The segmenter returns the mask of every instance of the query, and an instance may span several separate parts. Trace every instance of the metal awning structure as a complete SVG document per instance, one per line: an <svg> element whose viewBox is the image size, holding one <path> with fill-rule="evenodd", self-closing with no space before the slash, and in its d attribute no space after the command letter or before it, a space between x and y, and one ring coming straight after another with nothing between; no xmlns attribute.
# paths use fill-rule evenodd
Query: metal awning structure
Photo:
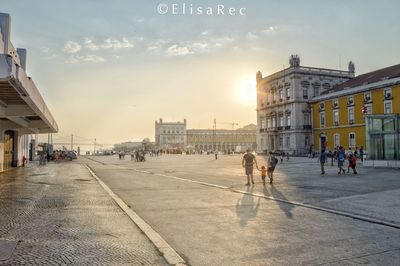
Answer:
<svg viewBox="0 0 400 266"><path fill-rule="evenodd" d="M2 120L3 128L7 126L13 129L20 129L22 133L50 133L58 131L58 126L38 90L33 81L28 77L26 75L24 70L13 62L12 57L7 55L2 54L0 57L0 120Z"/></svg>
<svg viewBox="0 0 400 266"><path fill-rule="evenodd" d="M0 127L4 129L9 129L18 130L21 134L44 133L54 133L58 131L58 126L40 93L32 79L25 74L26 49L15 49L9 40L10 26L10 19L9 15L0 13Z"/></svg>

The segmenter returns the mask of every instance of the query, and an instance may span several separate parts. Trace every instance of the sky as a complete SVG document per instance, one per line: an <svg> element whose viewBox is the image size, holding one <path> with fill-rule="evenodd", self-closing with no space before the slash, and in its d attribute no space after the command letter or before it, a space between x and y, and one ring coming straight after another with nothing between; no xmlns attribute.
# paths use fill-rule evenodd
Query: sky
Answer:
<svg viewBox="0 0 400 266"><path fill-rule="evenodd" d="M98 0L1 0L0 12L10 14L12 18L12 41L14 46L28 48L27 72L33 79L59 125L60 133L53 138L66 141L72 133L82 141L96 139L98 143L109 144L127 141L140 141L147 137L154 141L154 122L160 118L166 121L182 121L186 117L189 128L212 128L214 117L219 123L216 128L230 127L225 122L234 122L242 126L256 122L255 74L259 69L264 77L289 66L288 60L291 54L299 54L301 65L345 70L349 61L355 62L356 75L400 63L400 24L398 20L399 1L343 0L336 1L320 0L229 0L209 1L183 0L116 0L112 1ZM196 13L201 8L202 14Z"/></svg>

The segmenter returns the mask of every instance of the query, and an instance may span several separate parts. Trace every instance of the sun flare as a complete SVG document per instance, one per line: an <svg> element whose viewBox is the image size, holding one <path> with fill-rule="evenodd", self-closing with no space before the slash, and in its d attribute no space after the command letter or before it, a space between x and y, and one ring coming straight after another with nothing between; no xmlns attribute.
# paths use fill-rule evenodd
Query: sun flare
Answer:
<svg viewBox="0 0 400 266"><path fill-rule="evenodd" d="M257 98L256 91L256 82L254 78L246 77L238 81L235 91L235 96L237 101L242 104L247 105L255 105L256 103L256 96Z"/></svg>

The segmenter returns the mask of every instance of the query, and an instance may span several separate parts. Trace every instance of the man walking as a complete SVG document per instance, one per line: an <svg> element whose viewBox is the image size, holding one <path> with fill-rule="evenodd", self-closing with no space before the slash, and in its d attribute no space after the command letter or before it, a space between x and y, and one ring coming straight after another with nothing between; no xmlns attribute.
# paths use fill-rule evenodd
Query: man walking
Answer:
<svg viewBox="0 0 400 266"><path fill-rule="evenodd" d="M321 175L324 175L325 174L324 165L326 161L326 154L325 150L321 150L321 152L319 158L320 165L321 169Z"/></svg>
<svg viewBox="0 0 400 266"><path fill-rule="evenodd" d="M254 184L253 175L253 170L254 164L255 162L257 169L258 167L258 165L255 157L250 151L250 149L247 149L246 155L245 153L242 160L242 167L245 168L245 172L247 177L247 181L246 186L250 185L250 177L251 179L252 184Z"/></svg>

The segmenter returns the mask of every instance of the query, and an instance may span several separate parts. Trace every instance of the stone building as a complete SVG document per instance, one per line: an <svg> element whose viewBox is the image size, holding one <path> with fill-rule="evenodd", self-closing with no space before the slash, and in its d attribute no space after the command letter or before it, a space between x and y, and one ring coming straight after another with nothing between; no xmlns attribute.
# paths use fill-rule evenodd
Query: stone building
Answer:
<svg viewBox="0 0 400 266"><path fill-rule="evenodd" d="M348 80L354 77L355 71L354 64L350 62L348 71L300 66L300 58L296 55L292 55L289 61L290 67L278 72L265 77L264 78L259 70L256 75L257 87L257 124L258 128L257 143L257 152L282 151L295 155L307 154L312 144L312 126L311 110L309 102L313 98L330 89L335 85Z"/></svg>
<svg viewBox="0 0 400 266"><path fill-rule="evenodd" d="M231 152L238 151L242 152L249 148L255 151L257 143L256 142L257 126L253 124L240 129L233 130L221 129L187 129L187 144L198 152L203 151L212 151Z"/></svg>
<svg viewBox="0 0 400 266"><path fill-rule="evenodd" d="M166 150L171 149L177 149L184 150L187 144L186 137L186 119L182 122L165 122L160 117L160 121L155 121L155 142L157 148Z"/></svg>

